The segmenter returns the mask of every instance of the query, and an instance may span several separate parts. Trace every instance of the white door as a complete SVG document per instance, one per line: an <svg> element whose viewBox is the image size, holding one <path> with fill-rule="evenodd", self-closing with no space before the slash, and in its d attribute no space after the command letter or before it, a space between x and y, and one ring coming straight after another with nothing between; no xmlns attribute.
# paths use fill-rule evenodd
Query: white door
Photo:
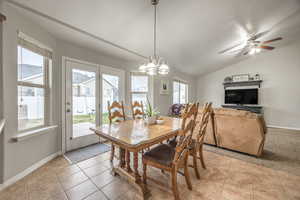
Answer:
<svg viewBox="0 0 300 200"><path fill-rule="evenodd" d="M99 137L89 130L90 127L94 127L100 125L100 113L99 98L100 94L99 73L99 66L94 64L79 61L70 59L67 59L65 64L66 68L66 106L65 104L66 112L66 151L68 151L82 147L99 142Z"/></svg>
<svg viewBox="0 0 300 200"><path fill-rule="evenodd" d="M118 70L108 67L102 66L101 69L101 76L100 74L101 80L101 110L101 124L109 123L108 116L108 101L112 103L114 101L124 101L124 89L125 81L124 79L125 75L124 71Z"/></svg>

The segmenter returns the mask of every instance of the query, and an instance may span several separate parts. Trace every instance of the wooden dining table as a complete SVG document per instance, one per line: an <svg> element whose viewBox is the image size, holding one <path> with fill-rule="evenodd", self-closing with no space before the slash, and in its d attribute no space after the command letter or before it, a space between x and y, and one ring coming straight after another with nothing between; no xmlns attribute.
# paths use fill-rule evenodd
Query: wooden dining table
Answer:
<svg viewBox="0 0 300 200"><path fill-rule="evenodd" d="M108 140L115 146L119 147L119 165L112 165L112 169L113 173L125 178L139 190L145 200L150 196L150 192L147 187L143 182L140 174L138 170L139 166L139 161L138 156L139 152L142 152L152 146L160 143L177 135L181 127L182 120L178 118L167 117L163 117L164 122L161 124L157 124L149 125L142 119L130 120L126 120L122 122L109 124L104 124L98 127L90 128L93 131L99 136ZM131 165L130 154L133 153L133 165ZM133 166L133 169L130 167Z"/></svg>

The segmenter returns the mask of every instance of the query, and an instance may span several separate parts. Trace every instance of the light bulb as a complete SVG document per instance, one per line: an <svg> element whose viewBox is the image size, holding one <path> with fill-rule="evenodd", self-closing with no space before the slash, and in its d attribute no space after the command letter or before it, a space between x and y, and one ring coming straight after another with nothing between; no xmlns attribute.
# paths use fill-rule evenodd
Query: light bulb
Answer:
<svg viewBox="0 0 300 200"><path fill-rule="evenodd" d="M255 48L252 48L249 53L251 55L252 55L256 52Z"/></svg>
<svg viewBox="0 0 300 200"><path fill-rule="evenodd" d="M147 72L147 66L144 64L140 66L139 69L140 72L145 73Z"/></svg>

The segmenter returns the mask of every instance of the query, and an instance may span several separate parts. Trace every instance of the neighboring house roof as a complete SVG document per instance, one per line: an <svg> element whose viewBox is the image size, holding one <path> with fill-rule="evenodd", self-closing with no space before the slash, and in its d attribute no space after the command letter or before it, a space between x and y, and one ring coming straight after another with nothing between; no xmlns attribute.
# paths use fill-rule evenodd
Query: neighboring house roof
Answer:
<svg viewBox="0 0 300 200"><path fill-rule="evenodd" d="M29 77L36 76L43 73L42 69L43 70L41 66L32 65L26 64L19 64L18 67L18 78L21 79L28 79Z"/></svg>

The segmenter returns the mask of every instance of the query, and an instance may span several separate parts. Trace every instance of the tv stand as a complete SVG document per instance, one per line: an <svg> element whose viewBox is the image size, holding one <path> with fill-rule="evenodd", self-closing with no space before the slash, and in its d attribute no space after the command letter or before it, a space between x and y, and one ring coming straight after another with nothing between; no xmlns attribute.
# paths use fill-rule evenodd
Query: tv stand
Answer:
<svg viewBox="0 0 300 200"><path fill-rule="evenodd" d="M239 110L243 110L248 111L259 114L263 114L263 107L258 105L240 105L226 104L221 106L224 108L230 108Z"/></svg>

